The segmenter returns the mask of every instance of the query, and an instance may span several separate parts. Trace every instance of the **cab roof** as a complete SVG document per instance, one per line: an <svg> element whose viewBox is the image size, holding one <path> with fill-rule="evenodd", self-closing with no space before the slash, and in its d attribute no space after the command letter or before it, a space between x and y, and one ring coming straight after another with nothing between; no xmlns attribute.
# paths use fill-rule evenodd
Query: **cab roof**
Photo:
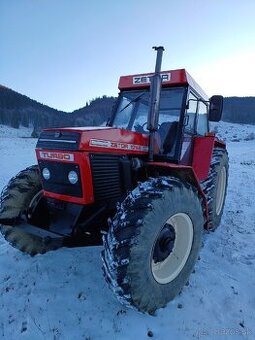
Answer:
<svg viewBox="0 0 255 340"><path fill-rule="evenodd" d="M160 72L162 80L162 87L166 87L181 86L189 85L192 89L196 91L199 96L204 100L208 100L208 97L202 89L197 83L190 75L185 69L174 70L164 71ZM142 74L123 76L120 77L119 84L118 86L119 90L145 89L150 87L150 80L154 73L144 73Z"/></svg>

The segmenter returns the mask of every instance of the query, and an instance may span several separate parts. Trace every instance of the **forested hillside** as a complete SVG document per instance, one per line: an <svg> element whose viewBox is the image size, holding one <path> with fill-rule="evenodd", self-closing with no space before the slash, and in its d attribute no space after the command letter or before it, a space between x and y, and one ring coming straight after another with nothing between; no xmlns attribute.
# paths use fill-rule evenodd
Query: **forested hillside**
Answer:
<svg viewBox="0 0 255 340"><path fill-rule="evenodd" d="M225 100L224 101L223 120L225 121L238 123L255 124L255 97L227 97L223 99Z"/></svg>
<svg viewBox="0 0 255 340"><path fill-rule="evenodd" d="M115 98L105 96L93 99L83 107L70 113L59 111L48 106L37 102L24 95L18 93L10 89L0 85L0 124L7 125L16 128L20 128L18 126L33 127L35 132L39 132L42 128L53 127L78 126L93 126L102 125L110 117ZM223 120L230 122L244 123L251 124L255 124L255 97L229 97L224 99Z"/></svg>
<svg viewBox="0 0 255 340"><path fill-rule="evenodd" d="M102 98L97 98L93 100L91 100L89 104L87 103L85 107L79 109L72 112L72 119L75 123L75 125L80 126L85 126L89 125L94 126L100 125L107 121L111 114L113 105L116 98L112 97L103 96Z"/></svg>
<svg viewBox="0 0 255 340"><path fill-rule="evenodd" d="M63 112L37 102L24 95L18 93L10 89L0 85L0 124L7 125L18 129L20 125L27 127L32 126L37 131L42 128L51 127L79 126L94 125L100 125L105 122L106 122L111 113L112 108L114 101L114 97L107 97L105 96L91 100L86 106L71 113Z"/></svg>
<svg viewBox="0 0 255 340"><path fill-rule="evenodd" d="M6 87L0 86L0 123L6 125L17 128L21 125L27 127L32 125L36 129L41 127L60 126L65 126L69 125L70 117L69 119L70 114L59 111L37 102L24 95L18 93Z"/></svg>

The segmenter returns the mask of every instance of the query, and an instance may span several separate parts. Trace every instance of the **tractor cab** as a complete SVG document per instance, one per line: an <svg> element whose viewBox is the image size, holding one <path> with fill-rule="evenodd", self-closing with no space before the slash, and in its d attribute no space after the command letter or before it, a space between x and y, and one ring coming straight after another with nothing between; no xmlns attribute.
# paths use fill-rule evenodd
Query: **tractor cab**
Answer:
<svg viewBox="0 0 255 340"><path fill-rule="evenodd" d="M209 100L207 96L200 87L185 69L160 72L161 82L161 88L159 100L159 106L155 138L154 153L156 158L161 159L163 158L172 162L189 164L191 151L194 136L205 136L209 131ZM148 125L148 121L151 99L150 88L153 74L140 74L120 77L119 86L120 93L110 121L109 126L120 128L149 135Z"/></svg>

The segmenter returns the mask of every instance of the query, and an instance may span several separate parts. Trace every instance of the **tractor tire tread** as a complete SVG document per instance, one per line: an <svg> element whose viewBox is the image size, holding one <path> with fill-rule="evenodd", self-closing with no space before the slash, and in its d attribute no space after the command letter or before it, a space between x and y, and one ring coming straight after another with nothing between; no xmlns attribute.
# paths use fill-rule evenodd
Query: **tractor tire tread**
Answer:
<svg viewBox="0 0 255 340"><path fill-rule="evenodd" d="M137 242L137 238L141 232L142 228L144 215L147 210L151 210L151 201L156 198L163 198L165 189L171 191L175 187L181 191L183 187L188 188L198 199L200 206L201 202L196 189L190 184L175 177L162 177L158 178L150 178L146 185L142 183L132 192L130 192L123 202L117 206L117 211L115 217L109 221L109 232L103 236L104 249L101 254L103 265L103 271L106 282L121 303L127 306L136 308L140 311L153 314L158 307L164 307L169 301L162 294L159 301L155 301L151 295L148 303L148 296L138 295L137 297L135 293L131 293L130 276L127 272L130 259L130 255L132 248ZM136 274L133 267L134 274Z"/></svg>

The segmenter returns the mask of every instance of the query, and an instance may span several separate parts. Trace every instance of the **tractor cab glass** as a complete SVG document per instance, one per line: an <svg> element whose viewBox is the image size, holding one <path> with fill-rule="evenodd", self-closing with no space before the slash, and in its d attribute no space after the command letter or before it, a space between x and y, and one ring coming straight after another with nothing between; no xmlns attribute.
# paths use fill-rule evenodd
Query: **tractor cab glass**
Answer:
<svg viewBox="0 0 255 340"><path fill-rule="evenodd" d="M150 98L150 94L149 90L139 90L133 91L121 91L119 98L117 108L112 124L113 127L123 128L129 130L141 133L148 134L147 126ZM161 88L160 105L158 125L158 135L160 140L159 144L161 153L167 154L171 152L173 154L173 145L175 144L178 128L178 124L183 103L183 97L186 89L182 87L176 88Z"/></svg>
<svg viewBox="0 0 255 340"><path fill-rule="evenodd" d="M188 101L186 107L185 117L184 120L184 132L188 134L195 135L199 135L203 136L209 131L208 118L208 106L205 101L203 101L190 92Z"/></svg>

